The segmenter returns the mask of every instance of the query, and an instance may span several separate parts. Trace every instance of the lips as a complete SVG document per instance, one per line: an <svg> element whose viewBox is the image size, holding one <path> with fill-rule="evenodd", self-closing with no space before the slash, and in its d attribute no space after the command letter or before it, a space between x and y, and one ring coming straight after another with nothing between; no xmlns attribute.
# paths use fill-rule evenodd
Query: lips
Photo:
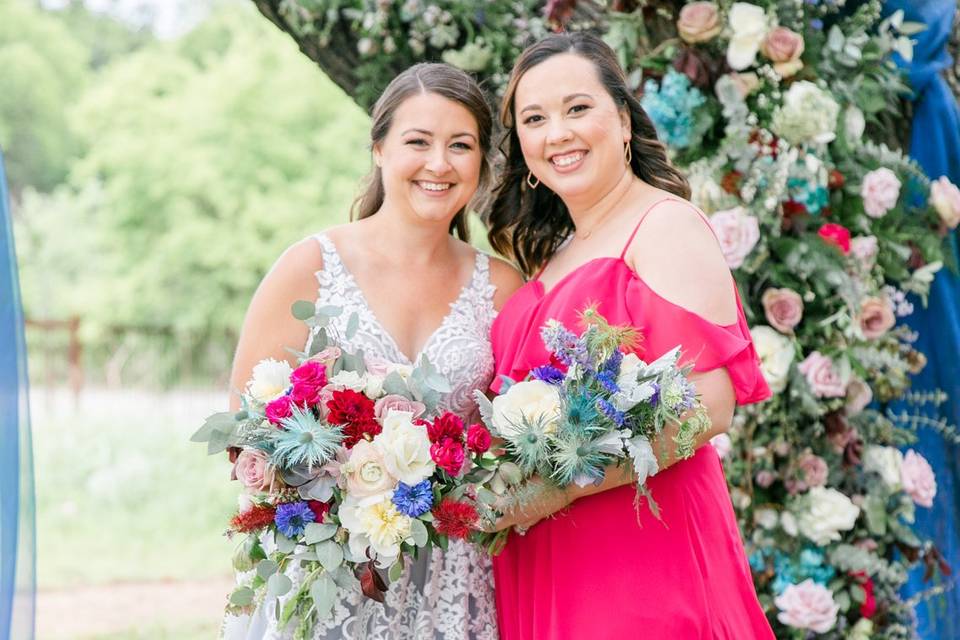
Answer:
<svg viewBox="0 0 960 640"><path fill-rule="evenodd" d="M423 190L432 195L441 195L449 191L453 184L448 182L438 182L419 180L414 183Z"/></svg>

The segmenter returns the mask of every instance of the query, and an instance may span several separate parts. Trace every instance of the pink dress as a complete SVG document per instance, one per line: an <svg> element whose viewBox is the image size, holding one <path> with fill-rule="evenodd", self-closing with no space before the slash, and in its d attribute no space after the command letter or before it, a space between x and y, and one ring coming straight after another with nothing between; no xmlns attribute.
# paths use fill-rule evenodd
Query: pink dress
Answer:
<svg viewBox="0 0 960 640"><path fill-rule="evenodd" d="M656 520L643 505L638 514L634 507L635 487L628 485L577 500L568 510L538 523L523 537L513 534L502 553L493 559L501 640L600 640L630 638L677 640L714 639L743 640L775 637L757 599L720 460L712 446L702 446L691 459L677 463L652 478L648 486L661 507L663 522ZM627 265L621 257L599 257L580 266L546 292L541 282L534 278L515 293L492 325L492 339L498 377L491 388L497 392L503 374L517 381L550 358L539 336L539 328L552 317L579 333L576 313L590 302L600 302L599 310L612 324L630 323L643 333L638 355L649 362L679 344L700 372L726 366L740 404L762 401L771 395L762 375L738 296L738 322L728 326L717 325L658 296Z"/></svg>

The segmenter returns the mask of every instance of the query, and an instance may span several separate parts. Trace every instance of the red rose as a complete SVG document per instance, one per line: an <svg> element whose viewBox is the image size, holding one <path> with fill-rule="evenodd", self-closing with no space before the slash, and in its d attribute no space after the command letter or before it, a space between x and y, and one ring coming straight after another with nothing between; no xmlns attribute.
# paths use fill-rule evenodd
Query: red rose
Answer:
<svg viewBox="0 0 960 640"><path fill-rule="evenodd" d="M824 241L835 246L841 250L845 256L850 252L851 240L851 236L850 231L841 225L833 223L826 223L819 229L818 234Z"/></svg>
<svg viewBox="0 0 960 640"><path fill-rule="evenodd" d="M375 419L374 403L363 394L348 389L333 391L332 397L327 403L328 414L327 421L332 424L341 425L345 435L344 444L347 448L351 448L366 435L373 436L381 432L382 427Z"/></svg>
<svg viewBox="0 0 960 640"><path fill-rule="evenodd" d="M470 426L467 433L467 445L470 450L478 454L482 454L489 450L492 441L490 432L481 424L477 423Z"/></svg>
<svg viewBox="0 0 960 640"><path fill-rule="evenodd" d="M865 618L870 618L876 613L877 607L874 589L874 584L871 578L865 572L860 571L850 574L855 577L865 592L865 598L860 607L860 615Z"/></svg>
<svg viewBox="0 0 960 640"><path fill-rule="evenodd" d="M806 206L802 203L797 202L793 200L789 200L782 203L784 215L789 217L806 214L807 212Z"/></svg>
<svg viewBox="0 0 960 640"><path fill-rule="evenodd" d="M844 186L845 182L845 178L843 174L836 169L832 169L829 173L828 178L828 188L832 190L840 189Z"/></svg>
<svg viewBox="0 0 960 640"><path fill-rule="evenodd" d="M427 428L428 437L431 443L437 443L449 438L458 441L462 441L464 429L463 421L453 413L446 412L434 420Z"/></svg>
<svg viewBox="0 0 960 640"><path fill-rule="evenodd" d="M431 445L430 452L431 457L434 462L452 476L456 476L463 466L465 458L465 454L463 446L460 442L451 438L446 438L442 441Z"/></svg>
<svg viewBox="0 0 960 640"><path fill-rule="evenodd" d="M314 522L319 523L323 523L324 518L330 509L330 504L327 502L322 502L315 500L308 500L307 503L309 507L314 514Z"/></svg>
<svg viewBox="0 0 960 640"><path fill-rule="evenodd" d="M435 528L438 533L455 538L466 539L469 535L479 516L475 507L468 503L456 501L448 498L444 500L432 510L435 520Z"/></svg>
<svg viewBox="0 0 960 640"><path fill-rule="evenodd" d="M290 396L283 395L268 403L265 407L265 415L269 422L279 427L281 420L292 415L292 406L293 402Z"/></svg>

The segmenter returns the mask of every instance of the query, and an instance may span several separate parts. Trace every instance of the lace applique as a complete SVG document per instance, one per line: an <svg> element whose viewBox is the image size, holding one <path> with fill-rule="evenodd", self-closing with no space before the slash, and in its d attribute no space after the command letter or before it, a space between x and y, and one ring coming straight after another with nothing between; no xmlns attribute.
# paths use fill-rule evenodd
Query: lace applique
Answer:
<svg viewBox="0 0 960 640"><path fill-rule="evenodd" d="M452 541L447 550L433 549L431 554L407 563L400 579L390 585L384 605L363 597L358 588L341 590L332 616L317 626L312 640L498 640L491 562L484 552L464 542ZM489 256L478 252L471 280L452 304L450 311L416 357L418 361L426 356L448 380L452 389L439 406L471 420L476 410L472 390L487 388L494 373L494 361L488 330L496 315L493 305L494 286L489 279ZM319 287L316 306L337 305L344 312L330 322L342 337L351 314L358 315L358 329L350 340L342 340L349 351L362 349L364 353L396 362L411 364L371 311L362 292L343 263L332 241L324 233L315 236L323 251L323 269L316 273ZM274 606L257 610L242 633L223 634L230 640L288 640L292 632L279 633ZM296 590L303 576L298 566L287 570ZM236 628L235 620L223 626Z"/></svg>

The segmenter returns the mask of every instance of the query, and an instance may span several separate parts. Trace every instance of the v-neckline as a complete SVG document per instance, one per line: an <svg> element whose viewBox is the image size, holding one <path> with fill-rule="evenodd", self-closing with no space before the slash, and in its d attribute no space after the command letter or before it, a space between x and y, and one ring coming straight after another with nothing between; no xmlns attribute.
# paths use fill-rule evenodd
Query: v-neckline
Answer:
<svg viewBox="0 0 960 640"><path fill-rule="evenodd" d="M455 308L474 284L477 274L480 257L480 252L475 250L474 264L470 277L455 299L449 303L449 310L444 316L438 325L428 336L412 359L402 350L391 332L380 320L369 303L368 298L342 257L333 240L328 235L322 234L340 265L345 276L350 280L363 306L369 315L370 319L378 328L395 352L405 360L402 364L416 365L424 354L427 348L439 332L447 325L448 321L453 315Z"/></svg>

